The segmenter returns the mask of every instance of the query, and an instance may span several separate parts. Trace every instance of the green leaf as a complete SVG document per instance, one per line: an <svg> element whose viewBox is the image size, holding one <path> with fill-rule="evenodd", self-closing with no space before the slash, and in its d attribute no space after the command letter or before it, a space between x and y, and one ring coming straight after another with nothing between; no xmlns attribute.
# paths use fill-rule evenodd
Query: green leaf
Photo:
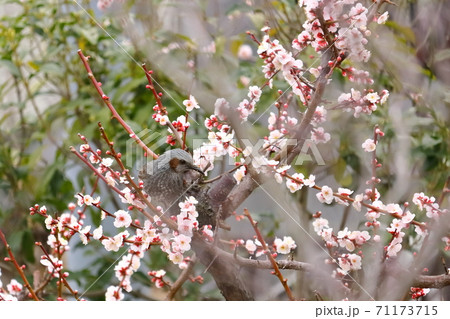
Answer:
<svg viewBox="0 0 450 319"><path fill-rule="evenodd" d="M23 232L22 242L21 243L23 255L28 262L33 263L35 262L34 251L34 247L35 247L34 243L34 239L32 234L30 230L28 229Z"/></svg>
<svg viewBox="0 0 450 319"><path fill-rule="evenodd" d="M19 69L17 67L12 61L8 60L6 60L2 59L1 61L0 59L0 66L4 66L4 67L8 68L8 69L11 73L11 74L16 76L19 77L20 75Z"/></svg>

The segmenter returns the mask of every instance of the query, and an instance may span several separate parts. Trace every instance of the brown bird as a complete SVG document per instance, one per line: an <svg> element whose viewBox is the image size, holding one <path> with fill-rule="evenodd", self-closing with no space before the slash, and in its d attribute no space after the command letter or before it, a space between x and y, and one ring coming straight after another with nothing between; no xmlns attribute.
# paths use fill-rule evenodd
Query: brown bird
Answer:
<svg viewBox="0 0 450 319"><path fill-rule="evenodd" d="M181 149L174 149L165 152L159 158L148 163L139 174L139 178L144 182L144 189L151 199L151 202L156 206L161 206L163 210L173 216L180 213L179 203L183 201L189 196L193 196L198 200L197 209L199 215L198 219L200 226L207 224L215 225L215 218L211 218L214 214L209 204L209 200L207 196L208 187L198 184L204 174L202 170L193 164L193 158L189 153Z"/></svg>

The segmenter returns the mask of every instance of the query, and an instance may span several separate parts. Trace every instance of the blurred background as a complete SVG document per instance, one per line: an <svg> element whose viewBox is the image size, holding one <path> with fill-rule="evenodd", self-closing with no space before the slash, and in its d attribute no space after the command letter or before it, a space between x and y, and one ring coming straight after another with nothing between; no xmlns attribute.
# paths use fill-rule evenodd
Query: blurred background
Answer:
<svg viewBox="0 0 450 319"><path fill-rule="evenodd" d="M249 85L262 86L265 82L255 44L245 32L250 31L262 39L261 28L265 25L272 27L271 34L287 49L301 30L306 17L294 0L277 1L225 0L80 1L46 0L0 1L0 225L19 261L27 264L30 276L35 270L42 271L34 241L47 242L47 232L41 216L29 216L29 207L37 203L45 205L51 214L64 212L77 192L91 192L94 180L92 174L69 152L69 146L82 144L76 134L81 133L94 145L102 148L97 123L101 122L118 150L125 151L128 135L110 115L88 78L77 53L78 48L91 57L90 66L117 110L136 133L147 129L162 133L164 140L167 131L152 120L154 97L145 89L146 79L140 65L143 61L153 71L172 121L184 113L182 102L192 93L203 109L194 112L188 136L188 145L192 147L193 140L208 136L202 122L213 112L216 99L224 96L234 108L246 96ZM351 188L357 192L366 189L365 181L371 174L367 154L363 154L361 143L372 136L374 124L378 124L386 134L377 150L382 167L377 173L383 181L379 188L385 203L411 201L413 193L422 191L431 196L439 197L450 170L450 28L450 2L443 0L394 1L399 5L382 7L391 15L385 27L374 24L368 46L372 53L371 60L361 68L369 71L375 81L373 90L389 89L389 102L373 114L356 119L349 113L329 110L325 128L332 136L330 143L318 145L325 165L320 165L312 158L293 166L293 170L317 176L316 184ZM320 209L335 229L355 229L364 222L363 214L334 205L326 207L317 203L314 192L305 189L292 195L273 181L257 191L239 208L248 207L260 222L260 227L268 238L290 234L298 244L295 260L323 263L324 256L308 234L317 239L311 227L312 214ZM104 290L116 280L112 269L97 280L117 257L105 252L101 245L81 245L75 241L65 263L73 283L82 291L89 287L86 298L104 300ZM242 134L255 142L267 135L267 119L278 97L276 89L287 90L289 85L280 79L274 79L274 90L264 90L256 111L240 129ZM161 299L165 293L151 286L145 270L166 267L166 255L155 250L144 260L146 264L133 278L139 283L127 299ZM253 282L257 300L284 299L282 286L266 271L258 270L248 275L260 279ZM186 284L178 298L186 300L222 299L207 273L200 268L196 272L205 276L206 282L203 286L193 283ZM336 73L325 94L330 106L343 91L363 87L348 82ZM308 299L314 296L314 287L305 284L304 273L286 273L296 292ZM252 238L254 233L245 221L237 222L229 218L232 231L222 234L225 239ZM124 207L105 187L101 186L102 202L113 211ZM3 283L17 276L10 264L0 261ZM307 50L300 57L307 66L314 66L316 53ZM430 259L430 274L441 273L442 264ZM156 141L150 147L159 154L171 146ZM414 243L405 243L404 262L411 259ZM229 162L218 163L210 176L214 176L227 169ZM101 223L98 212L93 210L88 214L93 226ZM293 98L292 108L296 113L303 107ZM441 291L429 298L441 298L446 293ZM132 155L131 170L139 159ZM5 248L0 244L0 255L5 257ZM175 281L178 270L170 267ZM54 291L47 291L50 300Z"/></svg>

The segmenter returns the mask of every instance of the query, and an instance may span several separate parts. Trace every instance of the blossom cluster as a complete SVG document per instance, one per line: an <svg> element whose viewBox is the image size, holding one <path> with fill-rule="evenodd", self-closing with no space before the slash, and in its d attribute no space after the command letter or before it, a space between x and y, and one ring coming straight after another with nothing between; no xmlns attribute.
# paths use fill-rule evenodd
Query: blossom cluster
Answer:
<svg viewBox="0 0 450 319"><path fill-rule="evenodd" d="M329 227L329 221L321 216L320 218L321 213L315 214L316 218L313 223L314 230L325 242L327 248L338 247L344 248L349 252L353 252L355 249L360 247L371 239L371 237L367 231L349 231L347 227L344 230L338 231L337 235L334 235L333 228Z"/></svg>
<svg viewBox="0 0 450 319"><path fill-rule="evenodd" d="M149 270L148 275L152 277L151 281L154 283L157 288L161 288L165 286L167 284L163 278L166 274L166 271L162 269L161 270L155 271L150 271Z"/></svg>
<svg viewBox="0 0 450 319"><path fill-rule="evenodd" d="M11 279L10 283L6 285L6 289L3 288L3 284L1 278L2 273L0 268L0 301L16 301L18 300L17 296L21 293L23 289L23 285L16 280L15 279Z"/></svg>
<svg viewBox="0 0 450 319"><path fill-rule="evenodd" d="M304 30L293 41L292 46L298 50L302 50L310 45L318 52L325 50L333 42L337 49L353 60L366 62L370 57L370 52L365 47L368 41L366 37L370 36L371 32L367 29L368 19L368 9L355 0L335 1L309 0L301 0L298 4L304 8L307 18L303 26ZM387 14L383 14L379 19L379 23L384 23L387 18Z"/></svg>
<svg viewBox="0 0 450 319"><path fill-rule="evenodd" d="M110 186L124 185L124 187L121 191L123 195L120 196L122 202L140 208L146 207L146 205L140 201L128 186L129 182L125 175L118 171L114 171L111 167L114 162L114 159L110 157L102 157L103 152L99 149L94 150L89 144L86 138L80 135L80 137L85 143L80 146L79 149L81 154L84 158L89 159L89 161L94 167L98 173L102 174L106 182ZM90 195L86 195L78 198L78 205L84 204L89 205L96 204L94 199ZM118 153L116 157L121 158L121 153ZM105 155L111 155L108 150ZM129 136L132 138L136 138L136 136Z"/></svg>
<svg viewBox="0 0 450 319"><path fill-rule="evenodd" d="M180 212L176 217L178 229L171 232L164 223L158 222L158 223L162 229L160 237L161 239L161 250L167 253L169 260L173 263L177 265L182 269L186 268L189 261L189 257L185 257L184 254L191 249L191 243L194 232L195 231L199 230L199 224L197 220L198 214L196 209L196 205L198 202L192 195L179 204ZM212 239L213 235L211 228L206 225L202 227L201 232L205 237L207 239Z"/></svg>
<svg viewBox="0 0 450 319"><path fill-rule="evenodd" d="M257 86L250 86L249 89L248 96L250 100L246 99L245 99L239 103L239 105L237 109L240 115L240 117L243 121L247 121L249 115L253 113L254 112L256 103L259 101L262 93L262 90Z"/></svg>
<svg viewBox="0 0 450 319"><path fill-rule="evenodd" d="M423 211L424 208L426 212L426 216L429 218L438 219L442 214L447 212L447 210L441 210L439 207L438 203L435 202L435 198L434 197L430 197L426 196L423 192L421 193L415 193L413 199L413 203L418 206L419 210Z"/></svg>
<svg viewBox="0 0 450 319"><path fill-rule="evenodd" d="M210 171L214 168L214 160L227 154L232 158L236 158L239 154L239 151L235 148L231 146L234 139L234 132L231 128L231 126L226 123L227 115L226 115L229 109L229 104L224 98L219 98L215 103L216 114L214 114L205 120L204 124L208 131L208 142L205 142L199 147L193 150L193 156L194 164L202 169L206 173Z"/></svg>
<svg viewBox="0 0 450 319"><path fill-rule="evenodd" d="M271 40L268 34L270 27L265 27L261 30L266 33L259 45L257 52L260 58L264 60L263 71L265 78L269 79L269 87L272 87L273 76L281 71L282 75L292 89L292 92L299 97L302 103L306 104L311 97L311 87L301 80L304 71L303 66L303 61L299 59L294 58L292 52L287 51L279 42L278 40Z"/></svg>
<svg viewBox="0 0 450 319"><path fill-rule="evenodd" d="M350 271L354 271L362 269L361 268L361 256L360 256L356 254L342 254L338 259L338 263L339 267L333 273L334 276L343 276L347 275Z"/></svg>
<svg viewBox="0 0 450 319"><path fill-rule="evenodd" d="M269 135L264 138L265 140L263 147L266 150L272 152L280 151L286 144L286 138L289 134L289 130L294 128L295 125L297 125L298 121L295 117L288 116L288 112L286 110L288 106L287 103L283 105L284 109L281 108L280 103L276 102L275 105L278 109L278 114L271 112L268 119L268 123Z"/></svg>
<svg viewBox="0 0 450 319"><path fill-rule="evenodd" d="M289 236L284 236L283 239L276 237L275 238L272 245L273 251L279 254L288 254L292 252L297 246L294 240ZM239 241L238 244L243 245L246 249L250 255L254 255L255 257L259 257L265 253L262 245L260 241L256 238L252 239L254 240L249 239L245 241L245 245L243 240Z"/></svg>
<svg viewBox="0 0 450 319"><path fill-rule="evenodd" d="M89 231L89 228L83 228L85 216L84 212L80 210L75 211L77 206L73 203L68 204L68 212L63 213L59 216L53 217L47 213L47 208L44 206L40 207L37 204L30 208L30 215L38 214L45 217L45 226L51 232L47 238L47 243L51 250L48 254L42 255L40 261L42 265L46 267L49 274L55 278L68 277L68 273L63 271L63 262L62 258L65 252L70 251L69 241L76 233L83 234Z"/></svg>
<svg viewBox="0 0 450 319"><path fill-rule="evenodd" d="M304 185L310 187L310 188L314 186L315 184L315 175L311 174L307 179L302 173L294 173L291 177L286 180L286 186L289 190L292 194L293 193L301 189ZM287 168L285 167L278 169L281 170Z"/></svg>
<svg viewBox="0 0 450 319"><path fill-rule="evenodd" d="M338 102L342 108L346 111L353 111L355 119L359 117L361 113L370 115L373 111L377 110L378 105L383 105L387 100L389 96L389 92L386 90L382 90L379 94L370 90L362 93L357 90L352 88L350 93L342 93L338 98Z"/></svg>

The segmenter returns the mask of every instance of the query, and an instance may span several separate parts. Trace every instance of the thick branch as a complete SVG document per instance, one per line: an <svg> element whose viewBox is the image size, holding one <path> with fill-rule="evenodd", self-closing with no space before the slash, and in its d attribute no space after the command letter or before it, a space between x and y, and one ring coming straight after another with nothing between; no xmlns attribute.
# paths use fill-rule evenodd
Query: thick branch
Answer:
<svg viewBox="0 0 450 319"><path fill-rule="evenodd" d="M412 282L412 287L425 288L442 288L448 286L450 286L450 274L443 274L441 275L429 276L421 275L416 279Z"/></svg>

